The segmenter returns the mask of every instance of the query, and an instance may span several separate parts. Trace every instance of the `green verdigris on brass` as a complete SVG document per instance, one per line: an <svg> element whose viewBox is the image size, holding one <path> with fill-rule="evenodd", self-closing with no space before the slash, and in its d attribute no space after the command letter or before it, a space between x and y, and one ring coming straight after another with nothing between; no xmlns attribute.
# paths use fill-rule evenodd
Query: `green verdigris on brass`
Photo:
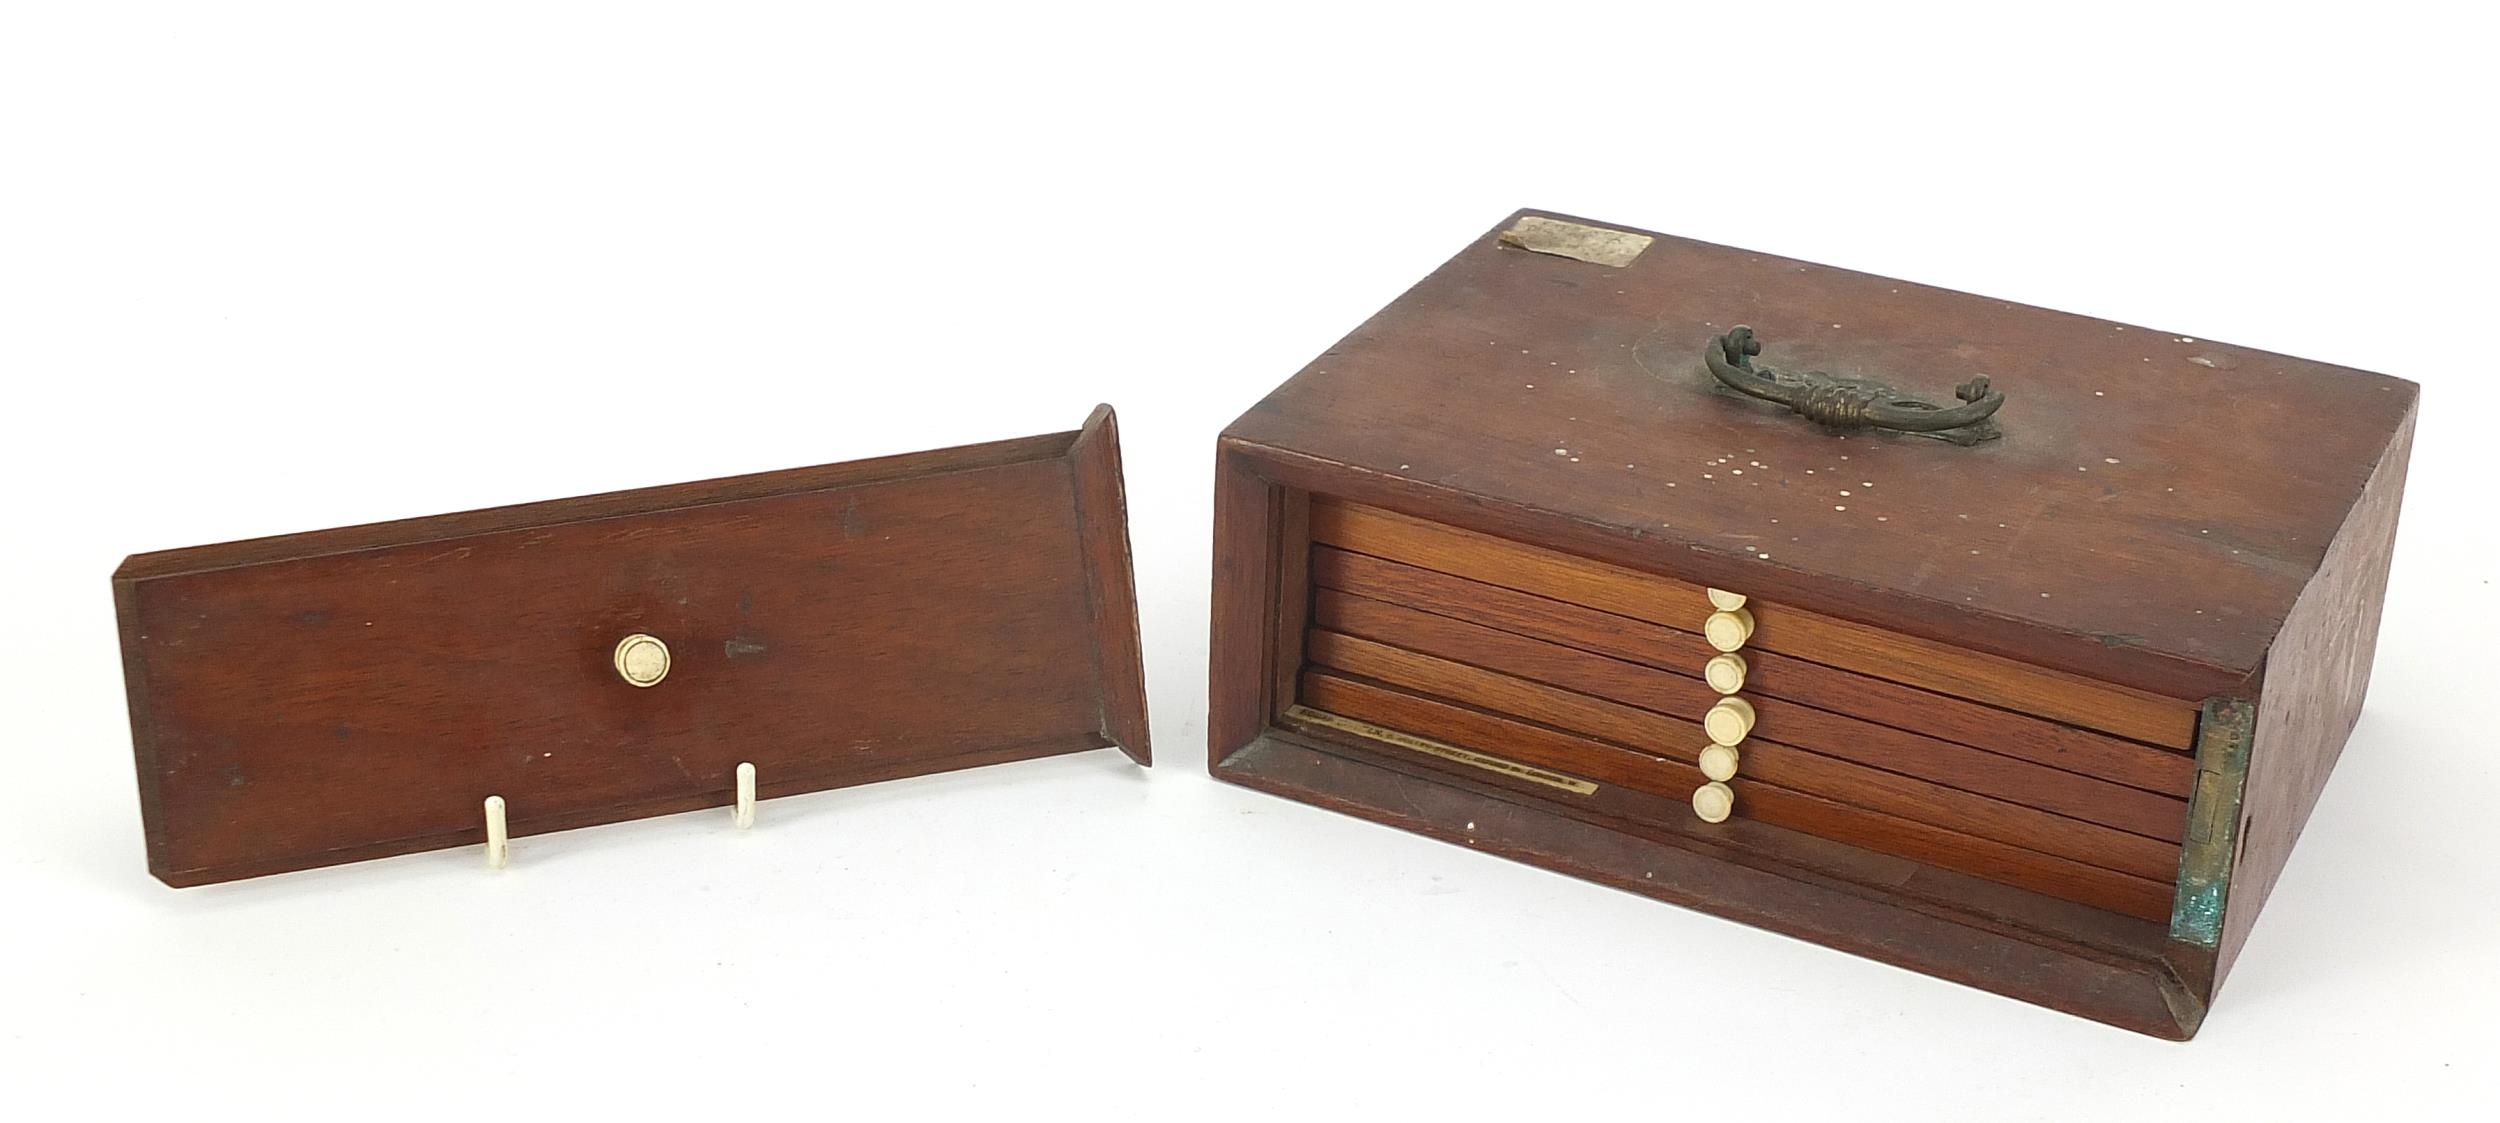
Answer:
<svg viewBox="0 0 2500 1123"><path fill-rule="evenodd" d="M2196 754L2197 766L2170 927L2171 938L2210 948L2219 945L2233 863L2237 850L2256 706L2241 699L2213 698L2203 705L2198 731Z"/></svg>

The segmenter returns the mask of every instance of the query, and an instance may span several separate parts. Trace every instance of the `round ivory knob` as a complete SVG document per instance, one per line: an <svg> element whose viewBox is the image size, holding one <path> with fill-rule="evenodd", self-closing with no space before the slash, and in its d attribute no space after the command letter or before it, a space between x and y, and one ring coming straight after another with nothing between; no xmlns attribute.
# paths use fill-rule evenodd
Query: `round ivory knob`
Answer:
<svg viewBox="0 0 2500 1123"><path fill-rule="evenodd" d="M1725 821L1732 813L1734 797L1732 790L1726 783L1711 781L1695 789L1692 800L1695 813L1703 822L1716 823Z"/></svg>
<svg viewBox="0 0 2500 1123"><path fill-rule="evenodd" d="M1708 685L1721 695L1732 695L1742 690L1748 670L1748 665L1742 656L1734 653L1722 653L1712 657L1704 665L1703 674Z"/></svg>
<svg viewBox="0 0 2500 1123"><path fill-rule="evenodd" d="M1741 608L1747 603L1747 597L1742 594L1734 593L1715 588L1710 588L1705 590L1709 601L1717 609L1723 611L1733 611Z"/></svg>
<svg viewBox="0 0 2500 1123"><path fill-rule="evenodd" d="M613 652L613 663L617 672L624 681L636 687L653 687L665 678L670 668L670 654L665 644L657 638L646 634L637 633L620 640Z"/></svg>
<svg viewBox="0 0 2500 1123"><path fill-rule="evenodd" d="M1722 698L1705 713L1702 721L1705 732L1716 745L1733 747L1741 743L1755 724L1756 716L1753 707L1744 699L1734 696Z"/></svg>
<svg viewBox="0 0 2500 1123"><path fill-rule="evenodd" d="M1701 751L1698 758L1699 767L1705 776L1711 781L1726 781L1734 778L1738 770L1740 761L1738 750L1734 747L1712 744Z"/></svg>
<svg viewBox="0 0 2500 1123"><path fill-rule="evenodd" d="M1740 607L1735 609L1715 612L1704 621L1704 636L1712 646L1722 652L1733 652L1742 647L1750 637L1755 627L1752 613Z"/></svg>

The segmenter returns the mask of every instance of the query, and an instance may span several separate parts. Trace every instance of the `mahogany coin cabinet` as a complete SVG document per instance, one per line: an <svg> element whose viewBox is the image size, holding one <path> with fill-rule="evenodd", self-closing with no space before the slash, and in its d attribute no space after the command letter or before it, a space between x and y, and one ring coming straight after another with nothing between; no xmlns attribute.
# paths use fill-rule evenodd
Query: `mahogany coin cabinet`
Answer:
<svg viewBox="0 0 2500 1123"><path fill-rule="evenodd" d="M179 887L484 841L499 864L507 837L734 803L743 826L755 799L1114 745L1147 764L1147 725L1116 425L1104 406L1079 431L889 458L135 556L114 575L150 870Z"/></svg>
<svg viewBox="0 0 2500 1123"><path fill-rule="evenodd" d="M2181 1039L2194 1035L2355 723L2367 683L2415 414L2416 386L2390 377L1667 236L1525 211L1477 240L1233 423L1217 446L1210 767L1219 778L1598 881L2142 1032Z"/></svg>

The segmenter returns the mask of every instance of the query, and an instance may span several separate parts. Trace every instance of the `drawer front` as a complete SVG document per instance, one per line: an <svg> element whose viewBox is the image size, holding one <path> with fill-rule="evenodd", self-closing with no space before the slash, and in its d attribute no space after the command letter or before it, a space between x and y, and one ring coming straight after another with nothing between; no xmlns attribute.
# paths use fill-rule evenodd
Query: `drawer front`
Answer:
<svg viewBox="0 0 2500 1123"><path fill-rule="evenodd" d="M1308 620L1296 698L1302 707L1644 795L1652 814L1748 818L2152 921L2169 916L2192 779L2195 706L1769 603L1696 586L1325 497L1310 504ZM1559 800L1596 798L1561 786L1531 785Z"/></svg>
<svg viewBox="0 0 2500 1123"><path fill-rule="evenodd" d="M1070 434L876 462L863 474L839 466L526 508L499 529L442 535L465 515L389 527L386 544L186 570L180 553L133 560L161 572L118 580L152 868L171 883L191 884L478 841L483 799L501 795L515 836L729 802L740 763L754 764L765 797L1122 743L1144 754L1132 628L1101 613L1129 601L1125 540L1115 503L1089 511L1083 484L1117 468L1110 449Z"/></svg>

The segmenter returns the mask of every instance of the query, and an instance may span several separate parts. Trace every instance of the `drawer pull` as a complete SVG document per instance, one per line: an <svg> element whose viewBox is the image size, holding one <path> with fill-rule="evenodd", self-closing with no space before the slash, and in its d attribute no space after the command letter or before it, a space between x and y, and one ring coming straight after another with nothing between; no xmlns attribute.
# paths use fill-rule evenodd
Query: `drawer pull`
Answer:
<svg viewBox="0 0 2500 1123"><path fill-rule="evenodd" d="M1715 609L1732 612L1745 606L1747 600L1745 595L1714 588L1709 588L1705 590L1708 599Z"/></svg>
<svg viewBox="0 0 2500 1123"><path fill-rule="evenodd" d="M1755 626L1752 614L1747 609L1740 608L1715 612L1704 622L1704 636L1712 646L1722 652L1733 652L1743 647L1750 638Z"/></svg>
<svg viewBox="0 0 2500 1123"><path fill-rule="evenodd" d="M1741 698L1732 696L1721 699L1706 712L1703 718L1703 727L1713 743L1731 748L1741 743L1757 721L1755 712L1750 703Z"/></svg>
<svg viewBox="0 0 2500 1123"><path fill-rule="evenodd" d="M1715 655L1704 664L1703 675L1708 685L1716 692L1723 695L1734 695L1743 688L1749 669L1748 665L1741 655L1732 652Z"/></svg>
<svg viewBox="0 0 2500 1123"><path fill-rule="evenodd" d="M1750 327L1738 326L1710 340L1703 351L1706 366L1721 385L1751 397L1779 404L1816 423L1838 430L1878 428L1936 437L1965 447L2002 436L1992 417L2004 403L2004 395L1992 388L1986 375L1976 375L1955 389L1960 405L1941 407L1879 382L1841 377L1814 370L1796 371L1754 366L1751 357L1760 354L1763 346Z"/></svg>
<svg viewBox="0 0 2500 1123"><path fill-rule="evenodd" d="M1740 755L1736 747L1713 744L1704 748L1698 756L1698 765L1706 778L1713 781L1728 781L1734 778L1740 766Z"/></svg>
<svg viewBox="0 0 2500 1123"><path fill-rule="evenodd" d="M628 684L638 687L651 687L663 680L669 672L671 661L668 649L664 642L647 634L636 633L625 637L616 645L613 654L613 663L618 674Z"/></svg>
<svg viewBox="0 0 2500 1123"><path fill-rule="evenodd" d="M1734 798L1732 789L1724 783L1713 781L1704 784L1695 789L1692 800L1695 813L1703 822L1718 823L1725 821L1732 813Z"/></svg>

